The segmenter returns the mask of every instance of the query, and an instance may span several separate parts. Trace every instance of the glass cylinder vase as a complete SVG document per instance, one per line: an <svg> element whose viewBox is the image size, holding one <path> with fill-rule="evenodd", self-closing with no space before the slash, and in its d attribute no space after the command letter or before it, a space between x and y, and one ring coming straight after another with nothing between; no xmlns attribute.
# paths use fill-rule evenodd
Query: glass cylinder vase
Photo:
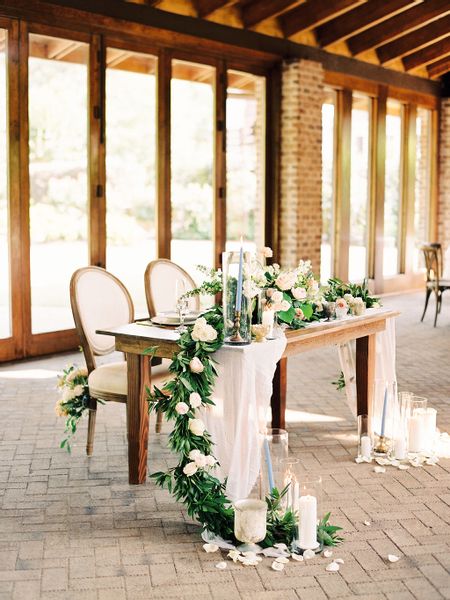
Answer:
<svg viewBox="0 0 450 600"><path fill-rule="evenodd" d="M297 519L297 524L295 531L293 545L294 551L317 550L320 548L320 543L317 538L317 528L321 516L322 484L322 477L306 476L302 476L299 488L300 494L298 502Z"/></svg>
<svg viewBox="0 0 450 600"><path fill-rule="evenodd" d="M392 429L393 433L392 437L392 441L389 454L390 458L399 461L406 461L408 457L408 423L407 421L410 408L410 403L412 395L410 392L399 392L397 406L392 416L393 420Z"/></svg>
<svg viewBox="0 0 450 600"><path fill-rule="evenodd" d="M427 442L427 436L428 430L426 422L427 399L425 398L412 395L410 400L407 420L408 426L408 453L417 454L426 450Z"/></svg>
<svg viewBox="0 0 450 600"><path fill-rule="evenodd" d="M240 251L222 253L223 292L222 296L224 323L224 342L228 344L243 345L251 343L251 328L253 307L254 303L251 292L252 285L251 278L251 252L245 252L241 249Z"/></svg>
<svg viewBox="0 0 450 600"><path fill-rule="evenodd" d="M288 457L288 434L286 430L277 428L269 428L260 434L261 459L260 478L260 498L264 499L271 491L275 487L280 493L283 488L284 476L284 465L283 461Z"/></svg>
<svg viewBox="0 0 450 600"><path fill-rule="evenodd" d="M369 419L368 415L364 414L365 415L358 415L357 419L358 425L358 458L362 459L366 461L370 461L372 454L372 441L370 433L369 424Z"/></svg>
<svg viewBox="0 0 450 600"><path fill-rule="evenodd" d="M372 403L371 420L371 429L373 437L373 452L377 455L385 455L389 453L393 440L393 433L394 415L398 409L397 386L397 381L389 381L382 379L376 379L374 383Z"/></svg>

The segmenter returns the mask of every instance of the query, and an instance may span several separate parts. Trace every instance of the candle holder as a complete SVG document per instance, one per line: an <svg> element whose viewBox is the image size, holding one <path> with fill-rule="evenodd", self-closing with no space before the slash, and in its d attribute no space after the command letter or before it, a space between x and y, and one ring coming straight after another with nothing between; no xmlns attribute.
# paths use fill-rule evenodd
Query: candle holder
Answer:
<svg viewBox="0 0 450 600"><path fill-rule="evenodd" d="M267 505L265 501L254 499L246 499L235 502L234 507L234 534L236 539L244 543L236 548L241 552L261 552L262 548L256 544L261 541L266 537L267 516Z"/></svg>
<svg viewBox="0 0 450 600"><path fill-rule="evenodd" d="M374 384L371 419L371 430L373 433L374 444L373 453L376 455L385 455L389 453L393 438L393 434L394 414L397 409L397 382L377 379Z"/></svg>
<svg viewBox="0 0 450 600"><path fill-rule="evenodd" d="M222 296L223 304L224 328L224 343L232 345L246 345L251 343L251 324L253 301L246 292L249 290L251 283L251 252L242 252L242 289L238 292L238 287L241 258L241 254L238 250L237 252L222 252L223 292Z"/></svg>
<svg viewBox="0 0 450 600"><path fill-rule="evenodd" d="M370 461L372 457L372 440L370 435L369 424L369 419L368 415L358 415L357 419L358 425L358 458L368 461Z"/></svg>
<svg viewBox="0 0 450 600"><path fill-rule="evenodd" d="M410 392L399 392L397 396L397 403L392 415L393 421L392 432L393 430L393 438L389 454L389 458L402 462L407 460L408 456L408 427L407 422L408 412L410 409L410 403L412 395Z"/></svg>
<svg viewBox="0 0 450 600"><path fill-rule="evenodd" d="M283 513L289 510L295 513L298 511L300 492L300 480L301 476L299 472L300 468L300 464L299 459L290 457L280 459L280 466L282 474L282 483L279 490L280 492L287 488L286 493L281 500L281 512Z"/></svg>
<svg viewBox="0 0 450 600"><path fill-rule="evenodd" d="M263 501L275 486L280 493L283 488L284 474L284 469L283 462L288 456L288 434L286 430L277 428L269 428L260 434L261 460L259 497Z"/></svg>
<svg viewBox="0 0 450 600"><path fill-rule="evenodd" d="M416 455L421 452L425 451L428 443L427 436L428 433L426 424L427 404L427 398L412 395L410 399L407 421L408 427L408 452L411 454Z"/></svg>
<svg viewBox="0 0 450 600"><path fill-rule="evenodd" d="M292 548L293 552L302 553L306 550L312 550L318 553L321 549L321 545L317 538L317 527L320 519L322 488L322 481L321 477L316 477L308 476L303 478L300 484L300 495L298 503L298 515Z"/></svg>

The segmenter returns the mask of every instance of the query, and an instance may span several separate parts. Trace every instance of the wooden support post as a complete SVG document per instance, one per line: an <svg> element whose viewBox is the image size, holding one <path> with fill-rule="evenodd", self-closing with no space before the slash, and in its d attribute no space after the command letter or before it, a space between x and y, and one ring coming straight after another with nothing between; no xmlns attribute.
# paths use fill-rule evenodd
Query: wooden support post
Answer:
<svg viewBox="0 0 450 600"><path fill-rule="evenodd" d="M146 386L150 387L151 370L149 356L127 353L127 367L128 387L127 410L128 453L129 469L129 484L140 484L145 482L147 473L148 443L149 423L148 408L146 400Z"/></svg>
<svg viewBox="0 0 450 600"><path fill-rule="evenodd" d="M376 344L376 334L372 334L356 339L356 373L357 395L357 415L366 414L370 416L373 393L375 366Z"/></svg>
<svg viewBox="0 0 450 600"><path fill-rule="evenodd" d="M273 382L273 393L271 401L272 413L272 428L285 428L286 395L287 389L287 358L282 357L277 365Z"/></svg>

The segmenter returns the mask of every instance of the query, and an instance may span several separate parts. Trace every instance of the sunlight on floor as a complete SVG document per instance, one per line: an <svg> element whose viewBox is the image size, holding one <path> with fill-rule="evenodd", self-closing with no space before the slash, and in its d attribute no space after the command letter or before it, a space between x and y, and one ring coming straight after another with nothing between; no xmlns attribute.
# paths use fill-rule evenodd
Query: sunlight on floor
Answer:
<svg viewBox="0 0 450 600"><path fill-rule="evenodd" d="M53 370L41 369L18 369L16 370L0 370L0 379L22 379L26 380L33 379L48 379L55 378L55 385L56 383L56 377L58 376L58 372Z"/></svg>
<svg viewBox="0 0 450 600"><path fill-rule="evenodd" d="M290 423L311 423L316 422L320 423L331 422L341 422L345 420L342 418L329 415L312 413L308 412L286 409L286 421Z"/></svg>

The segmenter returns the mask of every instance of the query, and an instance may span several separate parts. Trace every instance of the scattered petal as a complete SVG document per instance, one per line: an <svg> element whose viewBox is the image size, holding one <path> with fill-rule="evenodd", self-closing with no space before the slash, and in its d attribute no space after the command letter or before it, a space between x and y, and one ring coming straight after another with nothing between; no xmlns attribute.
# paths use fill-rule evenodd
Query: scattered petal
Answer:
<svg viewBox="0 0 450 600"><path fill-rule="evenodd" d="M275 562L282 563L280 564L285 564L289 563L289 559L286 557L282 556L275 558Z"/></svg>
<svg viewBox="0 0 450 600"><path fill-rule="evenodd" d="M355 458L355 462L359 464L363 462L364 462L364 461L363 457L358 456L358 457Z"/></svg>
<svg viewBox="0 0 450 600"><path fill-rule="evenodd" d="M398 467L400 465L400 461L396 459L392 460L390 464L395 467Z"/></svg>
<svg viewBox="0 0 450 600"><path fill-rule="evenodd" d="M336 572L340 569L339 565L336 561L332 561L326 568L326 571L332 572Z"/></svg>
<svg viewBox="0 0 450 600"><path fill-rule="evenodd" d="M369 527L371 526L371 522L369 520L365 520L364 522L364 526L365 525Z"/></svg>
<svg viewBox="0 0 450 600"><path fill-rule="evenodd" d="M398 467L399 470L407 470L409 469L409 465L404 464L400 464Z"/></svg>
<svg viewBox="0 0 450 600"><path fill-rule="evenodd" d="M344 564L344 560L341 558L336 558L334 561L335 563L340 564Z"/></svg>
<svg viewBox="0 0 450 600"><path fill-rule="evenodd" d="M362 462L371 463L372 461L372 457L364 457L366 456L362 457Z"/></svg>
<svg viewBox="0 0 450 600"><path fill-rule="evenodd" d="M226 562L223 562L223 561L216 564L215 567L220 570L223 570L227 568L227 566Z"/></svg>
<svg viewBox="0 0 450 600"><path fill-rule="evenodd" d="M311 559L315 557L315 553L313 550L309 549L306 549L303 554L303 558L306 560Z"/></svg>
<svg viewBox="0 0 450 600"><path fill-rule="evenodd" d="M410 464L414 467L419 467L421 466L421 462L419 460L413 459L414 460L410 460Z"/></svg>
<svg viewBox="0 0 450 600"><path fill-rule="evenodd" d="M326 558L330 558L332 556L333 552L333 551L329 549L325 549L327 550L324 550L323 555Z"/></svg>
<svg viewBox="0 0 450 600"><path fill-rule="evenodd" d="M287 545L283 543L277 543L272 546L275 548L277 548L283 550L287 550Z"/></svg>
<svg viewBox="0 0 450 600"><path fill-rule="evenodd" d="M219 550L219 545L207 543L203 545L203 549L208 553L213 553Z"/></svg>
<svg viewBox="0 0 450 600"><path fill-rule="evenodd" d="M298 554L293 553L291 556L292 559L298 562L303 562L304 560L303 556Z"/></svg>
<svg viewBox="0 0 450 600"><path fill-rule="evenodd" d="M271 566L272 569L276 571L282 571L284 568L284 564L274 561Z"/></svg>
<svg viewBox="0 0 450 600"><path fill-rule="evenodd" d="M227 556L232 559L234 563L236 563L240 557L240 552L236 550L230 550Z"/></svg>
<svg viewBox="0 0 450 600"><path fill-rule="evenodd" d="M427 465L434 466L439 462L439 459L436 457L429 457L425 462Z"/></svg>
<svg viewBox="0 0 450 600"><path fill-rule="evenodd" d="M388 558L389 562L394 563L400 560L400 557L395 555L389 554L387 558Z"/></svg>
<svg viewBox="0 0 450 600"><path fill-rule="evenodd" d="M275 558L282 556L288 556L287 552L284 551L273 547L268 547L270 548L265 548L262 552L263 556Z"/></svg>
<svg viewBox="0 0 450 600"><path fill-rule="evenodd" d="M390 463L389 459L379 457L374 460L376 461L378 465L384 466L390 464Z"/></svg>
<svg viewBox="0 0 450 600"><path fill-rule="evenodd" d="M379 474L384 473L386 472L386 468L382 466L378 466L374 467L374 472Z"/></svg>

